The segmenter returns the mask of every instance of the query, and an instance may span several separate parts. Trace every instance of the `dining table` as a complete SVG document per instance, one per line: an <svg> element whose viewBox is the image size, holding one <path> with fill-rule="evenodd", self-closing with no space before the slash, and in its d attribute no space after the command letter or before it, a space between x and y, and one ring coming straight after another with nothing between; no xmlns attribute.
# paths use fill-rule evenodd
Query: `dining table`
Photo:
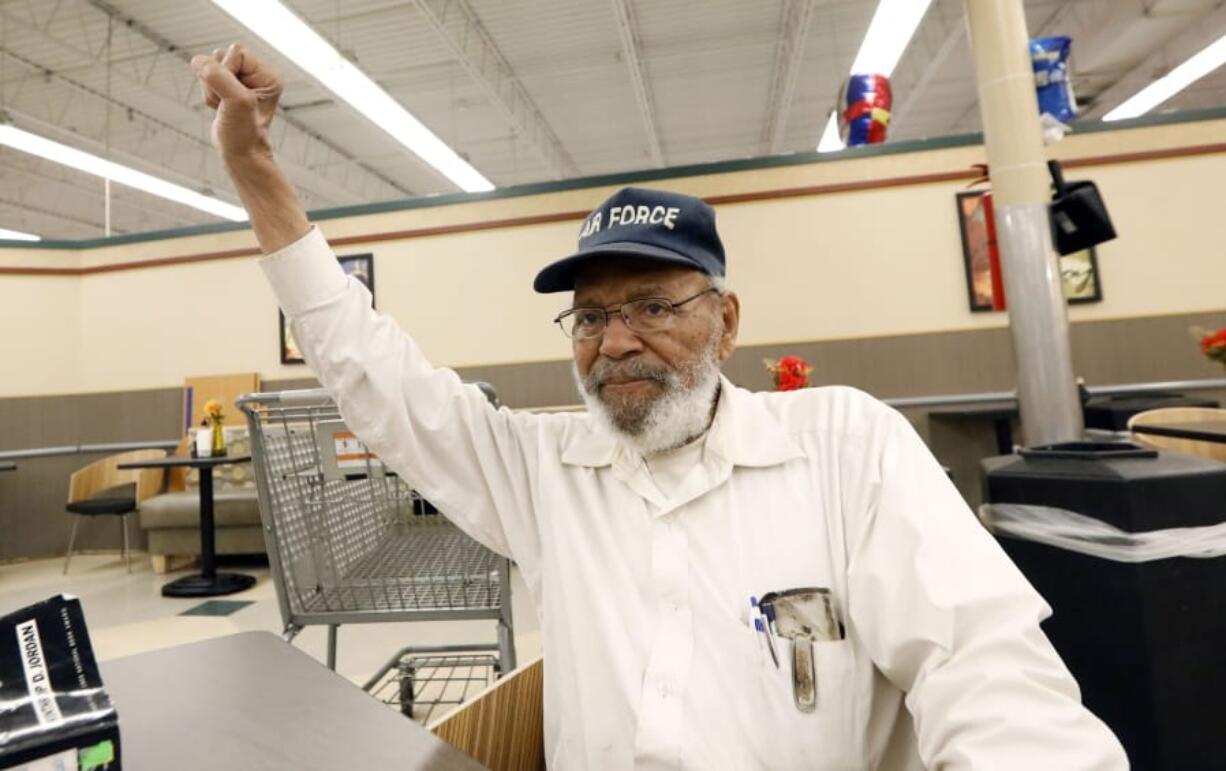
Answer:
<svg viewBox="0 0 1226 771"><path fill-rule="evenodd" d="M408 770L477 771L485 767L269 631L249 631L137 654L101 662L101 676L118 714L122 768L134 771L209 771L213 769L241 769L245 771L311 771L404 769Z"/></svg>
<svg viewBox="0 0 1226 771"><path fill-rule="evenodd" d="M214 510L213 468L224 465L247 463L252 459L249 455L232 455L192 457L171 455L164 457L118 464L120 469L153 468L169 469L178 468L196 468L199 475L199 524L201 543L201 572L176 579L162 586L161 595L168 597L206 597L232 594L249 588L256 583L255 577L240 573L218 572L216 568Z"/></svg>
<svg viewBox="0 0 1226 771"><path fill-rule="evenodd" d="M1134 424L1131 429L1135 433L1147 434L1192 440L1226 444L1226 420L1201 420L1164 424Z"/></svg>

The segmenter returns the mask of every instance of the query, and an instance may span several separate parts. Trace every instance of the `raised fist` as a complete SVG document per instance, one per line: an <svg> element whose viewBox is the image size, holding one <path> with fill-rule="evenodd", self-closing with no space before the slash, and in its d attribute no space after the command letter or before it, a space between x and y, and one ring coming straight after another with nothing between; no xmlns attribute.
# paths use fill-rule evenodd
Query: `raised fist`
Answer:
<svg viewBox="0 0 1226 771"><path fill-rule="evenodd" d="M282 89L281 76L266 63L261 61L237 42L224 50L215 50L211 56L197 55L191 59L191 68L201 83L205 104L217 111L212 127L212 142L227 161L256 156L271 156L269 129Z"/></svg>

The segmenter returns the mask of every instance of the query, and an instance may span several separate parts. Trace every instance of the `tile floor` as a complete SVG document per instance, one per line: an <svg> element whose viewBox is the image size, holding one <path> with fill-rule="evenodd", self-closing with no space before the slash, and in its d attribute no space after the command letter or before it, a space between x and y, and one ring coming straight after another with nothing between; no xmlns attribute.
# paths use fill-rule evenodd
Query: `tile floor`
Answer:
<svg viewBox="0 0 1226 771"><path fill-rule="evenodd" d="M63 559L50 559L0 565L0 616L61 592L80 598L97 658L105 660L242 631L265 630L280 634L282 625L273 582L267 567L223 566L223 570L248 573L259 579L253 588L221 599L251 603L225 615L181 615L203 604L201 599L164 598L160 593L161 585L193 568L158 576L152 573L148 558L134 554L130 575L117 555L74 555L68 576L62 576ZM491 621L440 621L413 623L391 623L342 626L339 630L337 672L360 685L403 646L495 641L495 624ZM512 573L512 595L518 662L525 663L540 655L540 636L536 617L518 570ZM326 627L307 627L294 639L293 644L319 661L326 660Z"/></svg>

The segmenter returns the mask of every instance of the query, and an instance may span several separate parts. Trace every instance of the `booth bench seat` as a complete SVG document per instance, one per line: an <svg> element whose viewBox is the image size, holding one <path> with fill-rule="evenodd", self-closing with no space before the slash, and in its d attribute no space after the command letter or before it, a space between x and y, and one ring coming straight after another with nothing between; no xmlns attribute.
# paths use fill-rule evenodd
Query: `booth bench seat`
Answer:
<svg viewBox="0 0 1226 771"><path fill-rule="evenodd" d="M146 532L148 549L155 573L165 573L174 557L194 557L200 555L199 496L196 490L160 494L141 503L139 512L140 526ZM214 495L215 549L217 554L264 554L265 548L256 490L252 488L218 489Z"/></svg>

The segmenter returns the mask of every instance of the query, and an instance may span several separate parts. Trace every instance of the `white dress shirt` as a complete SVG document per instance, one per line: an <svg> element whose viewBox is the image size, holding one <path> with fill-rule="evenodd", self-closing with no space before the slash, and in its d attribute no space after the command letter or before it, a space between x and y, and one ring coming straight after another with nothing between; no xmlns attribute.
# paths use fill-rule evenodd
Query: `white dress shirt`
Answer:
<svg viewBox="0 0 1226 771"><path fill-rule="evenodd" d="M395 321L374 311L366 288L345 276L319 230L262 261L307 362L336 399L349 427L408 482L475 539L519 563L539 616L544 648L546 755L551 769L962 769L978 771L1114 771L1128 767L1117 739L1079 703L1079 689L1039 628L1050 610L986 533L908 423L897 412L855 389L831 386L788 393L752 393L723 380L718 406L693 468L658 486L643 458L580 414L530 414L495 408L450 370L432 367ZM798 587L827 587L845 627L845 639L816 643L817 709L806 715L794 707L789 642L777 638L782 667L774 666L749 622L749 596Z"/></svg>

